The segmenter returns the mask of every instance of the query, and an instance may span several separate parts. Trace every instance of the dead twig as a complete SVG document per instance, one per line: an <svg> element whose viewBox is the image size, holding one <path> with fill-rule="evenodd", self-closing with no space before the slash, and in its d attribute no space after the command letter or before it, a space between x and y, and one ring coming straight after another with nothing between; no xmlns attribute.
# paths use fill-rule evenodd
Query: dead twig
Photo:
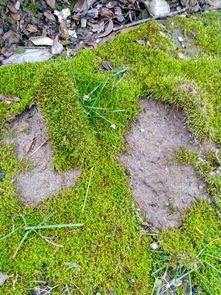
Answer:
<svg viewBox="0 0 221 295"><path fill-rule="evenodd" d="M48 139L46 140L35 149L30 155L31 156L33 156L43 145L47 143Z"/></svg>
<svg viewBox="0 0 221 295"><path fill-rule="evenodd" d="M84 211L86 203L88 196L89 190L91 183L93 168L92 166L91 170L90 177L87 189L85 197L84 202L82 209L82 213Z"/></svg>
<svg viewBox="0 0 221 295"><path fill-rule="evenodd" d="M163 15L149 18L132 22L132 23L127 24L113 28L114 33L116 31L117 31L130 27L139 25L153 20L164 19L162 18L172 17L183 13L189 10L189 7L185 7L187 8L184 8L178 11L173 12Z"/></svg>

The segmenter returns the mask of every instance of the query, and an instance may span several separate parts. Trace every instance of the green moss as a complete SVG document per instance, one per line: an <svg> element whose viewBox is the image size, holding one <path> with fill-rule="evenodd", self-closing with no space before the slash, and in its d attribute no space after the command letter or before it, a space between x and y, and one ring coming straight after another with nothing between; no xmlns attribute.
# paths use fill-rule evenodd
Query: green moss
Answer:
<svg viewBox="0 0 221 295"><path fill-rule="evenodd" d="M161 246L165 253L170 256L169 265L174 267L174 266L178 265L192 271L192 280L199 285L206 291L208 291L207 286L212 290L212 294L220 294L220 287L216 279L219 275L220 267L220 253L221 241L220 236L221 224L220 219L216 212L207 202L200 202L191 209L186 216L180 229L166 230L161 234ZM199 270L200 276L197 274Z"/></svg>
<svg viewBox="0 0 221 295"><path fill-rule="evenodd" d="M62 171L72 168L81 168L82 174L76 186L71 189L60 192L56 197L52 196L37 208L32 208L22 205L16 196L13 180L19 171L24 168L24 164L17 161L12 147L1 143L0 150L0 170L6 171L6 176L0 184L0 220L2 236L11 230L11 225L16 215L24 214L29 224L36 224L53 211L58 211L50 223L84 223L84 227L75 231L64 229L45 230L41 232L46 236L51 236L64 247L56 248L34 234L24 243L15 260L11 258L23 235L20 231L0 242L0 271L15 275L0 289L0 294L23 294L37 285L36 281L47 281L49 286L58 285L53 294L61 294L66 283L73 289L72 281L86 294L110 294L111 290L117 294L151 294L153 280L150 274L156 257L151 253L149 245L152 240L141 231L125 171L116 161L116 157L124 148L124 136L129 129L131 120L135 117L140 108L138 98L154 96L154 98L182 108L188 118L188 125L198 139L209 139L221 143L220 96L219 88L221 61L217 56L219 52L215 46L219 39L211 43L210 50L208 41L200 44L205 50L205 54L188 60L180 60L176 58L176 48L161 26L155 22L151 22L119 36L115 40L96 49L79 52L76 58L69 60L58 59L41 63L9 66L0 68L0 94L21 97L21 102L12 104L0 103L1 128L6 119L10 118L36 103L40 106L46 119L47 128L53 147L53 161L57 170ZM185 267L192 267L199 250L217 237L221 227L215 211L206 203L199 203L187 216L182 227L176 230L164 232L161 237L161 244L164 250L172 256L171 264L175 265L179 257ZM79 100L79 96L87 95L113 74L102 70L102 61L108 61L115 68L127 68L126 74L122 80L111 79L101 93L94 91L93 96L101 95L96 107L107 109L99 111L103 115L92 119L86 113ZM217 32L219 24L212 15L191 20L192 26L188 33L195 27L200 30L199 35L208 32ZM219 180L206 179L210 185L210 192L216 191L217 199L220 186ZM93 166L93 171L91 184L85 210L81 211ZM193 85L197 90L196 94L180 89L182 84ZM80 272L73 268L67 269L66 262L80 264ZM148 39L151 46L143 46L136 43L137 39ZM192 158L192 165L198 157L194 153L192 157L186 156L186 160ZM184 20L178 19L181 26L187 25ZM18 216L15 220L17 225L21 222ZM220 246L217 241L211 247ZM110 112L114 110L121 110L121 112ZM204 22L209 23L206 28ZM114 124L116 129L110 127Z"/></svg>

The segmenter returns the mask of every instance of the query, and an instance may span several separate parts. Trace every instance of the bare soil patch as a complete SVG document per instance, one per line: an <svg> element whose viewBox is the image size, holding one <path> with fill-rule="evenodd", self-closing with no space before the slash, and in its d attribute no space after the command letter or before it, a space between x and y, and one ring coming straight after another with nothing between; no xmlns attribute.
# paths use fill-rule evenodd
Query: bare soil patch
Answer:
<svg viewBox="0 0 221 295"><path fill-rule="evenodd" d="M191 150L197 147L193 143L193 138L186 125L185 118L181 111L165 104L160 103L150 99L142 100L143 110L134 121L131 132L126 137L126 142L129 152L119 155L119 162L123 164L128 170L131 176L131 188L134 194L135 199L149 221L155 226L159 228L168 228L178 226L180 223L184 209L190 207L195 199L199 197L205 199L210 198L206 193L206 184L198 178L192 166L183 166L173 160L175 150L180 147L184 147Z"/></svg>
<svg viewBox="0 0 221 295"><path fill-rule="evenodd" d="M18 194L24 202L30 205L36 205L50 195L55 194L63 188L69 188L73 186L81 172L77 170L68 171L62 174L60 174L54 169L52 159L52 148L50 144L50 141L46 132L45 121L42 112L38 107L34 106L29 110L16 117L13 121L7 124L6 129L8 129L10 135L4 137L4 141L12 143L15 145L18 159L22 159L27 158L33 168L25 173L19 173L16 179L16 183Z"/></svg>

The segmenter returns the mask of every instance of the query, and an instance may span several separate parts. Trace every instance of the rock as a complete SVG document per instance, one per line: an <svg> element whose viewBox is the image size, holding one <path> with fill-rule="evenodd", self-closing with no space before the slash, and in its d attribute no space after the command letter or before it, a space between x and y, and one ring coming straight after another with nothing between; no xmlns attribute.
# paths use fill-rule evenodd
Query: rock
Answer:
<svg viewBox="0 0 221 295"><path fill-rule="evenodd" d="M71 13L69 8L65 8L65 9L60 10L62 11L55 10L54 13L58 18L58 19L60 23L66 20L71 14Z"/></svg>
<svg viewBox="0 0 221 295"><path fill-rule="evenodd" d="M47 48L42 48L38 49L26 49L26 51L24 53L20 54L16 53L12 55L8 58L2 61L3 65L18 64L20 64L30 62L38 62L47 60L51 58L52 56L52 55Z"/></svg>
<svg viewBox="0 0 221 295"><path fill-rule="evenodd" d="M170 7L168 3L164 0L147 0L146 2L145 0L145 5L148 11L151 16L155 17L167 14L170 12Z"/></svg>
<svg viewBox="0 0 221 295"><path fill-rule="evenodd" d="M64 48L63 46L59 41L55 40L54 41L52 47L52 53L53 55L57 55L61 54Z"/></svg>
<svg viewBox="0 0 221 295"><path fill-rule="evenodd" d="M154 250L158 249L159 247L157 243L155 242L154 242L150 244L150 248Z"/></svg>
<svg viewBox="0 0 221 295"><path fill-rule="evenodd" d="M51 38L43 36L40 36L36 37L32 37L29 39L34 45L41 46L52 46L53 44L53 40Z"/></svg>
<svg viewBox="0 0 221 295"><path fill-rule="evenodd" d="M0 286L3 286L5 282L10 276L4 274L0 272Z"/></svg>

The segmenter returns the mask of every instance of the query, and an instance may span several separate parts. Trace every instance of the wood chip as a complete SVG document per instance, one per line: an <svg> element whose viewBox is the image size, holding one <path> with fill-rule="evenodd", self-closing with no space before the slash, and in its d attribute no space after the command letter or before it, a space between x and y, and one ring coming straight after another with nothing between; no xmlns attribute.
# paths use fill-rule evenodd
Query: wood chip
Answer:
<svg viewBox="0 0 221 295"><path fill-rule="evenodd" d="M26 143L24 147L24 151L25 153L29 153L31 150L35 141L35 137L33 137L30 141Z"/></svg>

